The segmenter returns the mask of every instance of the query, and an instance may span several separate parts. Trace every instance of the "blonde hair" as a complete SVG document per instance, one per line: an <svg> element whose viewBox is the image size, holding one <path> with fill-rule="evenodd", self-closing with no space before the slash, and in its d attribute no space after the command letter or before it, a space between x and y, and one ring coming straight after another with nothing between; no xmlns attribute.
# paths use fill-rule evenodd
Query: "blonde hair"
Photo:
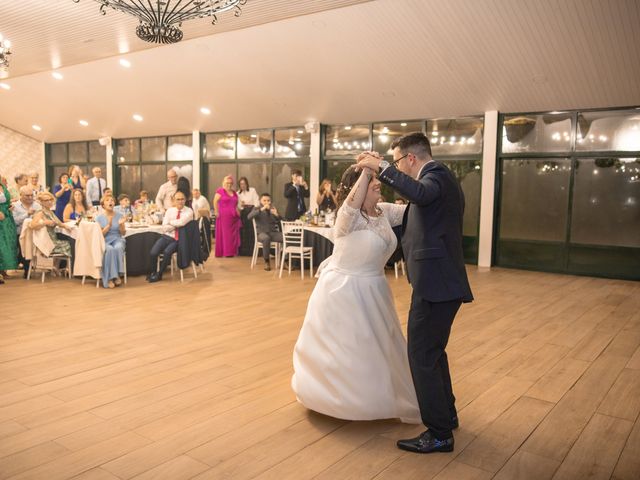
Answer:
<svg viewBox="0 0 640 480"><path fill-rule="evenodd" d="M234 180L234 179L232 175L230 174L226 176L225 176L222 181L222 186L224 186L224 184L227 180L228 178L231 182L233 186Z"/></svg>
<svg viewBox="0 0 640 480"><path fill-rule="evenodd" d="M104 202L108 199L114 199L114 203L115 201L113 195L108 193L109 194L103 195L103 196L100 201L100 204L103 208L104 206Z"/></svg>
<svg viewBox="0 0 640 480"><path fill-rule="evenodd" d="M54 195L47 191L45 191L38 193L37 198L37 200L40 202L45 201L51 199L51 200L55 200L55 199Z"/></svg>

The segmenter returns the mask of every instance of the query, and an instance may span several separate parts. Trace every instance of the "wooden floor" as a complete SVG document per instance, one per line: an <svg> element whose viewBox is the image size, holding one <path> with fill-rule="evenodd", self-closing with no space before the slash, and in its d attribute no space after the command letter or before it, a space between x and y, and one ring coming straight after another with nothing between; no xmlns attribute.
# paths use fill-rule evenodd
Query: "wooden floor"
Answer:
<svg viewBox="0 0 640 480"><path fill-rule="evenodd" d="M395 440L418 433L422 428L393 421L345 422L308 412L297 403L288 383L292 374L291 353L315 279L300 280L299 271L280 279L258 267L250 272L248 258L212 259L196 281L187 273L184 284L175 279L149 286L142 278L130 278L128 286L112 291L57 278L27 282L15 277L0 287L0 478L23 479L287 479L536 479L640 479L640 283L499 269L481 272L469 266L470 280L477 300L459 312L448 349L461 425L456 434L456 449L452 454L416 455L397 450ZM405 280L388 275L401 320L405 323L410 289Z"/></svg>

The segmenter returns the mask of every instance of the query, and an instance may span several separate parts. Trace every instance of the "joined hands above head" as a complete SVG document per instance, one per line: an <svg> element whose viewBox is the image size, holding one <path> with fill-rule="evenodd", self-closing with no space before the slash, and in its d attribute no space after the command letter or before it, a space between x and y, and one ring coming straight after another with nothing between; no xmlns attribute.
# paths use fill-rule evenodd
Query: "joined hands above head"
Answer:
<svg viewBox="0 0 640 480"><path fill-rule="evenodd" d="M377 152L371 151L365 151L358 155L357 159L357 166L360 168L368 168L374 172L378 172L380 163L383 159L383 156Z"/></svg>

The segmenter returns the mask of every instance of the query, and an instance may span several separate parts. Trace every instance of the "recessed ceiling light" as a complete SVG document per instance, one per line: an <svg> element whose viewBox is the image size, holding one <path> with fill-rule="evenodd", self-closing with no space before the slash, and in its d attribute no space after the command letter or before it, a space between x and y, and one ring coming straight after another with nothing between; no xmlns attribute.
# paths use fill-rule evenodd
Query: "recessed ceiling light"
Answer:
<svg viewBox="0 0 640 480"><path fill-rule="evenodd" d="M212 112L211 111L209 108L205 107L201 107L200 110L201 113L207 115L208 115Z"/></svg>
<svg viewBox="0 0 640 480"><path fill-rule="evenodd" d="M58 80L62 80L64 78L62 74L59 72L52 72L53 79L54 78Z"/></svg>
<svg viewBox="0 0 640 480"><path fill-rule="evenodd" d="M138 114L134 114L133 117L133 119L139 122L141 122L143 121L143 117L142 116Z"/></svg>
<svg viewBox="0 0 640 480"><path fill-rule="evenodd" d="M406 124L408 123L405 122L401 123L401 125L402 127L406 127L408 125Z"/></svg>
<svg viewBox="0 0 640 480"><path fill-rule="evenodd" d="M345 126L344 129L347 130L351 130L352 127L350 126Z"/></svg>
<svg viewBox="0 0 640 480"><path fill-rule="evenodd" d="M297 130L298 135L299 134L303 134L304 133L303 130Z"/></svg>
<svg viewBox="0 0 640 480"><path fill-rule="evenodd" d="M34 124L33 126L32 124L32 128L37 131L41 131L43 129L38 125Z"/></svg>
<svg viewBox="0 0 640 480"><path fill-rule="evenodd" d="M81 125L85 127L89 125L88 121L84 120L81 120L79 121L80 125Z"/></svg>
<svg viewBox="0 0 640 480"><path fill-rule="evenodd" d="M131 66L131 62L126 59L122 58L119 61L120 65L126 68L130 68Z"/></svg>
<svg viewBox="0 0 640 480"><path fill-rule="evenodd" d="M5 83L0 83L0 88L7 90L10 90L11 88L11 86L9 84Z"/></svg>

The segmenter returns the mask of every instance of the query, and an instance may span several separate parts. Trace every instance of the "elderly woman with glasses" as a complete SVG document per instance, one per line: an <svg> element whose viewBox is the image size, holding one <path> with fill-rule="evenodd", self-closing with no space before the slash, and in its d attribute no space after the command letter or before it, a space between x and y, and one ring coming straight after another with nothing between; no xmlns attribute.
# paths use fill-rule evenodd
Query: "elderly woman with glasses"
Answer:
<svg viewBox="0 0 640 480"><path fill-rule="evenodd" d="M63 223L52 210L55 202L55 196L49 192L40 192L37 197L38 202L43 208L35 214L30 225L30 229L37 229L46 228L49 235L54 245L51 254L59 254L67 256L71 256L71 246L68 240L58 240L55 230L56 227L62 228L68 231L72 228Z"/></svg>

